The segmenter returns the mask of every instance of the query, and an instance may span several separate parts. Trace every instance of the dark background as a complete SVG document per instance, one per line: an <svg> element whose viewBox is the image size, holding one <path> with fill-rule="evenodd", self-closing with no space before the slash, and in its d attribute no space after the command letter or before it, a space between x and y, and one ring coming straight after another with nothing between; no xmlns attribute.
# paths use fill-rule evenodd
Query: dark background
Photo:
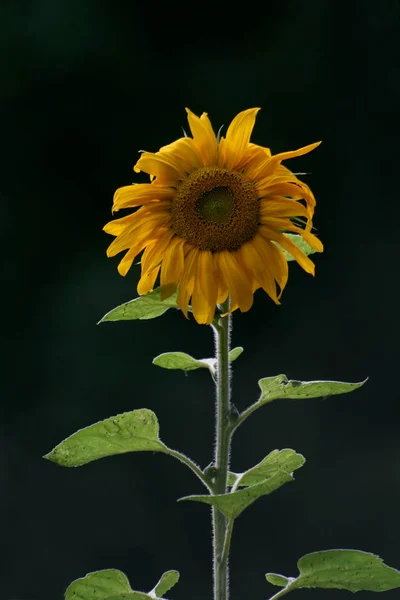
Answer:
<svg viewBox="0 0 400 600"><path fill-rule="evenodd" d="M278 153L323 139L323 145L308 156L286 163L292 170L312 172L308 180L318 200L315 224L327 250L316 258L315 280L293 263L281 307L276 307L262 291L256 293L254 308L247 314L234 313L233 345L244 345L245 352L234 365L234 400L240 410L258 398L257 378L283 373L294 379L336 379L357 382L369 376L366 386L352 394L321 400L276 402L251 417L235 435L231 465L236 472L251 467L274 448L292 447L308 458L292 484L258 501L236 521L232 550L232 600L269 597L274 590L263 577L269 571L295 576L297 559L307 552L331 548L354 548L377 553L390 565L400 569L400 440L398 375L398 192L397 188L399 81L398 45L400 10L398 0L365 1L323 0L177 6L169 3L55 0L24 2L0 0L1 85L2 327L2 395L0 431L1 600L60 600L71 581L91 571L112 567L125 571L134 589L149 591L166 569L179 569L182 581L167 595L177 600L211 598L209 508L200 504L175 502L181 496L202 491L201 484L182 465L168 457L146 453L113 457L76 469L62 469L40 457L75 430L123 411L146 407L158 413L163 442L186 453L204 467L210 462L213 439L213 387L206 372L183 373L161 370L150 363L160 352L182 350L201 358L213 353L212 331L173 311L156 320L95 325L107 310L136 296L138 265L123 280L116 271L118 259L107 259L104 252L112 239L101 230L110 217L114 189L144 179L131 173L141 148L153 151L179 137L186 124L184 107L208 112L216 130L245 108L262 106L252 140ZM299 591L296 598L345 598L349 592ZM386 593L385 599L399 598L399 589ZM376 597L362 591L359 598Z"/></svg>

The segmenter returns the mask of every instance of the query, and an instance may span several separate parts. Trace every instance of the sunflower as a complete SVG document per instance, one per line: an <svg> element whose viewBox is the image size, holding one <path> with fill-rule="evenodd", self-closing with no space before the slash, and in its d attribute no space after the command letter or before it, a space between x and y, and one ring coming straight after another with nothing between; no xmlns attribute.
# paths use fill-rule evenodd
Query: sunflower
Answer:
<svg viewBox="0 0 400 600"><path fill-rule="evenodd" d="M315 200L310 188L282 164L284 160L304 155L318 146L320 142L293 151L272 155L269 149L249 142L259 108L252 108L239 113L228 127L225 137L216 136L206 112L199 117L186 108L192 137L185 136L162 148L157 153L143 152L133 169L138 173L142 171L150 175L150 183L140 183L119 188L114 195L113 211L139 207L135 212L107 224L103 229L116 237L107 250L108 257L127 251L118 267L119 273L125 276L137 255L144 250L141 259L141 277L137 287L139 295L149 294L160 274L161 296L164 300L178 289L177 303L187 318L189 305L197 322L201 324L211 324L217 306L230 298L230 313L238 308L244 313L252 306L254 292L261 287L277 305L288 278L288 264L282 249L290 253L306 272L314 275L314 264L284 232L299 234L316 251L321 252L324 246L311 231Z"/></svg>

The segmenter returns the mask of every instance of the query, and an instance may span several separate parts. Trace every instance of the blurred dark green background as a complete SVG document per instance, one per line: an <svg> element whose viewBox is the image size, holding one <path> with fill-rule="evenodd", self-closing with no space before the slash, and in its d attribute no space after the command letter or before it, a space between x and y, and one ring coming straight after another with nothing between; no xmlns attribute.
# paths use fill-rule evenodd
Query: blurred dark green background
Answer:
<svg viewBox="0 0 400 600"><path fill-rule="evenodd" d="M232 600L269 597L274 589L263 578L267 570L295 576L297 559L304 553L327 548L356 548L377 553L390 565L400 568L400 476L398 262L398 196L395 171L398 162L399 40L400 8L397 0L369 1L322 0L201 5L93 0L0 0L2 158L1 162L2 248L2 392L0 438L1 559L0 598L6 600L60 600L68 583L90 571L111 567L125 571L135 589L150 590L165 569L179 569L182 580L169 596L178 600L211 598L209 509L201 504L175 502L178 497L201 491L200 483L182 466L168 457L143 453L105 459L78 469L62 469L40 457L77 429L123 411L147 407L158 413L163 440L205 466L210 462L213 439L213 389L206 372L181 373L161 370L150 363L161 352L179 350L204 358L213 351L212 331L173 311L154 321L95 325L105 312L136 295L139 266L123 280L116 271L118 259L106 259L105 251L112 238L101 231L110 217L114 189L142 179L131 172L140 148L153 151L179 137L186 124L184 107L208 112L216 129L247 107L262 106L252 141L271 147L274 153L323 140L321 147L309 155L286 164L296 171L305 171L318 202L315 224L327 250L316 258L315 280L292 263L289 283L279 308L260 290L249 314L235 313L233 343L246 349L234 366L234 400L240 410L258 397L257 378L285 372L292 379L333 379L356 381L369 377L368 385L350 395L322 400L276 402L249 419L233 440L232 469L241 471L261 460L273 448L292 447L306 456L307 464L296 474L296 482L259 501L237 521L232 550ZM346 598L347 592L299 592L295 598ZM387 600L399 597L399 590L385 593ZM360 599L377 597L362 591Z"/></svg>

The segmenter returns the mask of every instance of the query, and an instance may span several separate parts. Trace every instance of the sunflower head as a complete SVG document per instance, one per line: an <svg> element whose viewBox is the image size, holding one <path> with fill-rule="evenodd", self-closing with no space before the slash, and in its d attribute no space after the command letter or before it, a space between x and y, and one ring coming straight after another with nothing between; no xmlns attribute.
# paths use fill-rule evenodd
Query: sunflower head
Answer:
<svg viewBox="0 0 400 600"><path fill-rule="evenodd" d="M125 217L111 221L103 229L116 237L106 252L109 257L127 251L117 267L121 275L126 275L137 255L141 252L141 276L137 291L142 296L152 290L159 276L164 299L178 289L177 303L187 317L190 301L193 314L198 323L211 324L217 307L230 297L230 313L238 308L244 313L252 306L254 292L261 287L277 305L288 278L288 264L282 249L290 253L306 272L314 274L314 264L284 232L297 233L316 251L321 252L324 246L311 231L315 200L310 188L281 163L285 160L306 154L320 144L315 143L298 150L272 155L269 149L249 142L258 108L240 112L229 126L225 137L217 138L206 112L199 117L186 108L192 137L183 137L153 153L143 152L133 170L142 171L150 175L150 182L130 185L118 189L114 196L113 211L128 208L137 209Z"/></svg>

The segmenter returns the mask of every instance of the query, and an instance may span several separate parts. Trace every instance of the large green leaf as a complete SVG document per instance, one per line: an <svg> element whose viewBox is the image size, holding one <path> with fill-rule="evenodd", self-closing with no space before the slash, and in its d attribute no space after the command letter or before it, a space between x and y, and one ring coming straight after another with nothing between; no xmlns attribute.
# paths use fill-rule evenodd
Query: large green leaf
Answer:
<svg viewBox="0 0 400 600"><path fill-rule="evenodd" d="M161 288L157 288L145 296L141 296L123 304L113 309L102 318L99 323L110 321L133 320L145 320L158 317L165 313L170 308L179 308L176 302L177 296L177 291L165 300L161 300Z"/></svg>
<svg viewBox="0 0 400 600"><path fill-rule="evenodd" d="M179 573L176 571L170 571L164 574L154 589L148 593L133 591L126 576L121 571L110 569L86 574L86 576L73 582L67 589L65 593L65 600L161 600L164 593L174 586L179 578Z"/></svg>
<svg viewBox="0 0 400 600"><path fill-rule="evenodd" d="M104 457L123 453L139 451L156 451L168 453L169 449L159 440L159 427L156 415L148 409L141 409L130 412L124 413L89 426L78 431L56 446L51 452L43 457L62 466L71 467L79 466Z"/></svg>
<svg viewBox="0 0 400 600"><path fill-rule="evenodd" d="M302 236L297 234L285 233L284 235L296 244L297 247L307 256L316 252L303 238ZM294 261L295 259L291 254L284 249L278 244L276 244L283 253L287 261Z"/></svg>
<svg viewBox="0 0 400 600"><path fill-rule="evenodd" d="M262 378L258 383L261 390L261 395L256 404L261 405L265 404L277 399L301 399L322 397L326 397L333 395L348 393L361 387L366 381L355 383L350 383L335 381L317 381L305 382L293 380L288 380L287 375L279 375L274 377Z"/></svg>
<svg viewBox="0 0 400 600"><path fill-rule="evenodd" d="M284 588L284 593L300 588L328 588L343 589L353 592L362 590L380 592L400 587L400 571L385 565L382 559L373 554L356 550L330 550L311 553L304 556L298 561L299 576L295 579L271 573L266 574L266 578L270 583Z"/></svg>
<svg viewBox="0 0 400 600"><path fill-rule="evenodd" d="M305 464L305 457L291 449L284 449L282 450L274 450L258 464L243 473L229 473L228 483L230 486L235 485L235 488L255 485L264 481L270 477L275 473L283 470L287 473L291 473Z"/></svg>

